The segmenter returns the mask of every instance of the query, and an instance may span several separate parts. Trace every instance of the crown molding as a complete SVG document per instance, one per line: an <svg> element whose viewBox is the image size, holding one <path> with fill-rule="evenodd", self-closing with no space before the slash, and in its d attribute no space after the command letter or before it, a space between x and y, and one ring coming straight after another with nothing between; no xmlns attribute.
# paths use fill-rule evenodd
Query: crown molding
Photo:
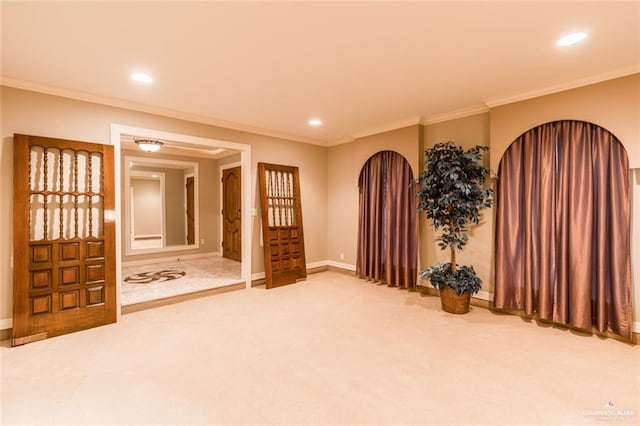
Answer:
<svg viewBox="0 0 640 426"><path fill-rule="evenodd" d="M348 137L328 142L325 146L331 147L352 142L357 139L403 128L410 126L421 124L421 117L413 117L390 123L375 128L355 133Z"/></svg>
<svg viewBox="0 0 640 426"><path fill-rule="evenodd" d="M533 98L551 94L589 85L613 79L635 74L640 72L640 64L619 69L600 74L587 77L556 85L508 96L502 97L488 98L483 102L490 108L492 108Z"/></svg>
<svg viewBox="0 0 640 426"><path fill-rule="evenodd" d="M367 130L354 133L349 137L332 141L330 141L325 145L330 147L352 142L357 139L403 128L410 126L421 124L421 117L413 117L390 123L374 128Z"/></svg>
<svg viewBox="0 0 640 426"><path fill-rule="evenodd" d="M476 106L468 107L456 110L446 113L434 115L426 118L421 121L421 125L429 125L455 119L462 118L479 114L489 112L490 108L486 105L478 105Z"/></svg>
<svg viewBox="0 0 640 426"><path fill-rule="evenodd" d="M357 139L386 132L391 131L410 126L420 124L421 117L413 117L390 123L374 128L364 131L354 133L350 136L354 139Z"/></svg>
<svg viewBox="0 0 640 426"><path fill-rule="evenodd" d="M182 120L233 130L304 143L323 146L327 146L326 141L302 137L228 121L220 120L205 116L131 101L62 88L24 80L17 79L5 76L0 76L0 85L25 90L72 99L114 107L121 108Z"/></svg>
<svg viewBox="0 0 640 426"><path fill-rule="evenodd" d="M336 146L352 142L356 140L352 137L349 137L345 138L328 142L326 146L330 147Z"/></svg>

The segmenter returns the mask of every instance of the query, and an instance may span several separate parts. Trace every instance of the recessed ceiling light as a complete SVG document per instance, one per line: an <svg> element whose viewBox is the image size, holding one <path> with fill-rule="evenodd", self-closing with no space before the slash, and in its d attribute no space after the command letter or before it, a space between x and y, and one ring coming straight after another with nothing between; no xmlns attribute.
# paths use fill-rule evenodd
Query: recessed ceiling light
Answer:
<svg viewBox="0 0 640 426"><path fill-rule="evenodd" d="M135 72L130 75L131 79L132 79L137 82L149 84L153 82L153 78L148 74L139 72Z"/></svg>
<svg viewBox="0 0 640 426"><path fill-rule="evenodd" d="M319 119L313 118L315 119L310 119L308 122L309 125L314 126L320 126L322 125L322 121Z"/></svg>
<svg viewBox="0 0 640 426"><path fill-rule="evenodd" d="M556 46L562 47L572 45L578 43L583 40L587 37L587 32L575 32L577 33L572 33L564 36L557 40Z"/></svg>

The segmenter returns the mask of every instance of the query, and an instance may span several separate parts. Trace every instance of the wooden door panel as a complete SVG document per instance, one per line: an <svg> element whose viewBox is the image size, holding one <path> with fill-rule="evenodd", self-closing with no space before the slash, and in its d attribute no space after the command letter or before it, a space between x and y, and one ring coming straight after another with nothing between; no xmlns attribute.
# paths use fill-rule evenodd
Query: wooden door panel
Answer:
<svg viewBox="0 0 640 426"><path fill-rule="evenodd" d="M114 322L116 318L115 247L113 146L23 135L14 135L14 287L13 346L44 338ZM111 212L109 219L104 212Z"/></svg>
<svg viewBox="0 0 640 426"><path fill-rule="evenodd" d="M299 178L299 172L297 167L258 163L262 217L263 240L265 261L266 287L271 288L293 283L306 278L306 266L302 220Z"/></svg>
<svg viewBox="0 0 640 426"><path fill-rule="evenodd" d="M241 167L236 167L223 170L223 205L222 209L223 223L223 257L238 261L241 261Z"/></svg>

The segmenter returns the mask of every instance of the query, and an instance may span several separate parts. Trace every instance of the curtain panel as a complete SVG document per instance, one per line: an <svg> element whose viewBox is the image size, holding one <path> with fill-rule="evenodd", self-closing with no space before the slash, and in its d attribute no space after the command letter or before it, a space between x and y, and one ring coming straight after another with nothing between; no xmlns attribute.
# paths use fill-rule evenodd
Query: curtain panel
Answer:
<svg viewBox="0 0 640 426"><path fill-rule="evenodd" d="M392 286L415 288L417 275L417 225L416 194L413 176L410 165L401 154L391 151L383 151L372 156L362 168L359 179L359 218L356 272L359 277L385 283Z"/></svg>
<svg viewBox="0 0 640 426"><path fill-rule="evenodd" d="M630 190L628 158L622 144L608 131L594 124L580 121L559 121L541 125L521 135L506 151L500 163L496 202L496 269L495 308L523 310L527 315L538 314L541 319L590 330L594 327L600 332L611 331L630 340L632 325L630 247Z"/></svg>

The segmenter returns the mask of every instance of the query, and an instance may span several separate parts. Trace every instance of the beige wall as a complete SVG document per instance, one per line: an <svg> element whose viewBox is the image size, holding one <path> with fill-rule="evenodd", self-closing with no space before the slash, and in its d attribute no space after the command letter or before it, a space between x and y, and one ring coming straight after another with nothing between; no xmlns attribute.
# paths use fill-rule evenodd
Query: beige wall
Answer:
<svg viewBox="0 0 640 426"><path fill-rule="evenodd" d="M467 149L477 145L489 146L489 112L477 115L424 126L424 137L420 152L424 151L439 142L450 141ZM492 272L493 264L493 209L485 209L482 213L482 219L478 225L470 226L470 237L469 242L463 251L457 253L457 263L465 265L472 265L483 282L482 291L493 294L493 276ZM420 213L420 269L439 263L445 263L450 261L450 255L448 250L444 251L439 248L435 240L437 236L429 222ZM484 165L488 167L490 163L491 152L487 151L483 157ZM422 285L428 285L428 281L424 280ZM490 297L489 293L484 295L486 297ZM421 170L425 169L421 164Z"/></svg>
<svg viewBox="0 0 640 426"><path fill-rule="evenodd" d="M629 76L510 104L491 109L491 127L492 169L497 172L500 159L507 147L519 136L526 131L543 123L559 120L572 119L595 123L615 134L625 147L629 157L631 168L640 168L640 73Z"/></svg>
<svg viewBox="0 0 640 426"><path fill-rule="evenodd" d="M161 180L157 179L141 179L132 177L130 183L131 188L134 192L131 201L133 214L131 220L131 229L135 230L135 235L158 235L162 234L162 224L161 217L158 213L162 208Z"/></svg>
<svg viewBox="0 0 640 426"><path fill-rule="evenodd" d="M184 171L176 169L165 169L165 210L166 240L165 244L168 246L175 245L184 245L186 242L186 214L185 207L186 193Z"/></svg>
<svg viewBox="0 0 640 426"><path fill-rule="evenodd" d="M237 153L217 160L218 164L218 166L239 162L241 161L241 157L240 153Z"/></svg>
<svg viewBox="0 0 640 426"><path fill-rule="evenodd" d="M382 150L396 150L409 161L416 177L421 169L424 149L437 142L449 140L467 147L477 144L491 145L488 162L496 173L500 156L511 142L523 132L544 122L562 119L581 119L601 125L616 134L626 146L633 167L640 168L640 75L636 75L495 108L488 113L424 126L414 126L357 139L347 144L326 148L179 120L4 87L0 88L2 119L2 140L0 154L0 321L11 317L11 280L10 257L12 226L12 134L22 133L106 143L110 142L110 125L114 123L250 144L252 149L252 180L249 184L258 216L252 221L252 273L263 272L263 254L261 245L259 204L256 170L259 161L300 167L306 254L308 263L327 260L354 266L357 242L358 202L357 179L362 166L370 156ZM492 293L493 212L485 209L483 222L472 230L470 244L460 256L461 263L473 264L484 283L483 291ZM633 246L632 265L635 279L634 289L640 288L640 172L635 169L633 185ZM436 261L447 261L446 254L440 252L433 241L433 232L421 218L420 231L420 260L422 268ZM635 321L640 319L640 291L634 291ZM214 181L219 182L219 164L214 167ZM215 197L215 209L219 212L219 197Z"/></svg>
<svg viewBox="0 0 640 426"><path fill-rule="evenodd" d="M421 159L418 144L421 130L419 125L415 125L399 129L369 136L357 139L353 142L354 146L355 173L356 187L360 171L365 162L372 156L378 152L386 150L396 151L405 157L411 166L414 176L417 176Z"/></svg>
<svg viewBox="0 0 640 426"><path fill-rule="evenodd" d="M328 219L327 238L327 256L328 260L354 266L356 261L358 213L358 179L361 168L370 157L378 152L386 150L396 151L404 156L411 166L416 178L419 168L419 141L421 134L420 125L416 125L357 139L351 143L330 147L328 151L329 158L328 165L328 186L329 192L327 197L326 214ZM344 260L339 256L344 253Z"/></svg>
<svg viewBox="0 0 640 426"><path fill-rule="evenodd" d="M0 99L2 142L0 149L0 320L4 325L12 314L12 273L10 265L11 251L12 219L13 133L20 133L110 144L110 127L113 123L247 144L251 146L252 180L249 184L253 200L258 200L256 196L256 170L258 161L300 166L306 257L308 263L326 260L326 217L325 210L327 191L327 148L180 120L119 108L112 107L1 86ZM253 220L253 234L252 273L263 271L263 259L258 220Z"/></svg>
<svg viewBox="0 0 640 426"><path fill-rule="evenodd" d="M261 234L261 217L259 193L257 182L257 162L271 163L299 167L300 182L306 261L310 263L326 260L327 218L325 211L325 206L327 202L327 148L319 146L281 141L274 141L268 144L252 144L252 171L253 181L251 185L253 193L253 203L257 211L257 215L252 225L253 245L253 273L264 271L264 258Z"/></svg>
<svg viewBox="0 0 640 426"><path fill-rule="evenodd" d="M355 159L355 143L348 143L329 148L328 169L328 193L326 209L327 217L327 256L329 260L355 266L356 260L358 216L358 181L359 169Z"/></svg>
<svg viewBox="0 0 640 426"><path fill-rule="evenodd" d="M633 282L632 297L634 309L634 321L640 322L640 168L636 168L632 173L632 184L631 188L632 202L632 232L631 236L632 252L632 270ZM640 332L640 324L638 324L637 332Z"/></svg>

